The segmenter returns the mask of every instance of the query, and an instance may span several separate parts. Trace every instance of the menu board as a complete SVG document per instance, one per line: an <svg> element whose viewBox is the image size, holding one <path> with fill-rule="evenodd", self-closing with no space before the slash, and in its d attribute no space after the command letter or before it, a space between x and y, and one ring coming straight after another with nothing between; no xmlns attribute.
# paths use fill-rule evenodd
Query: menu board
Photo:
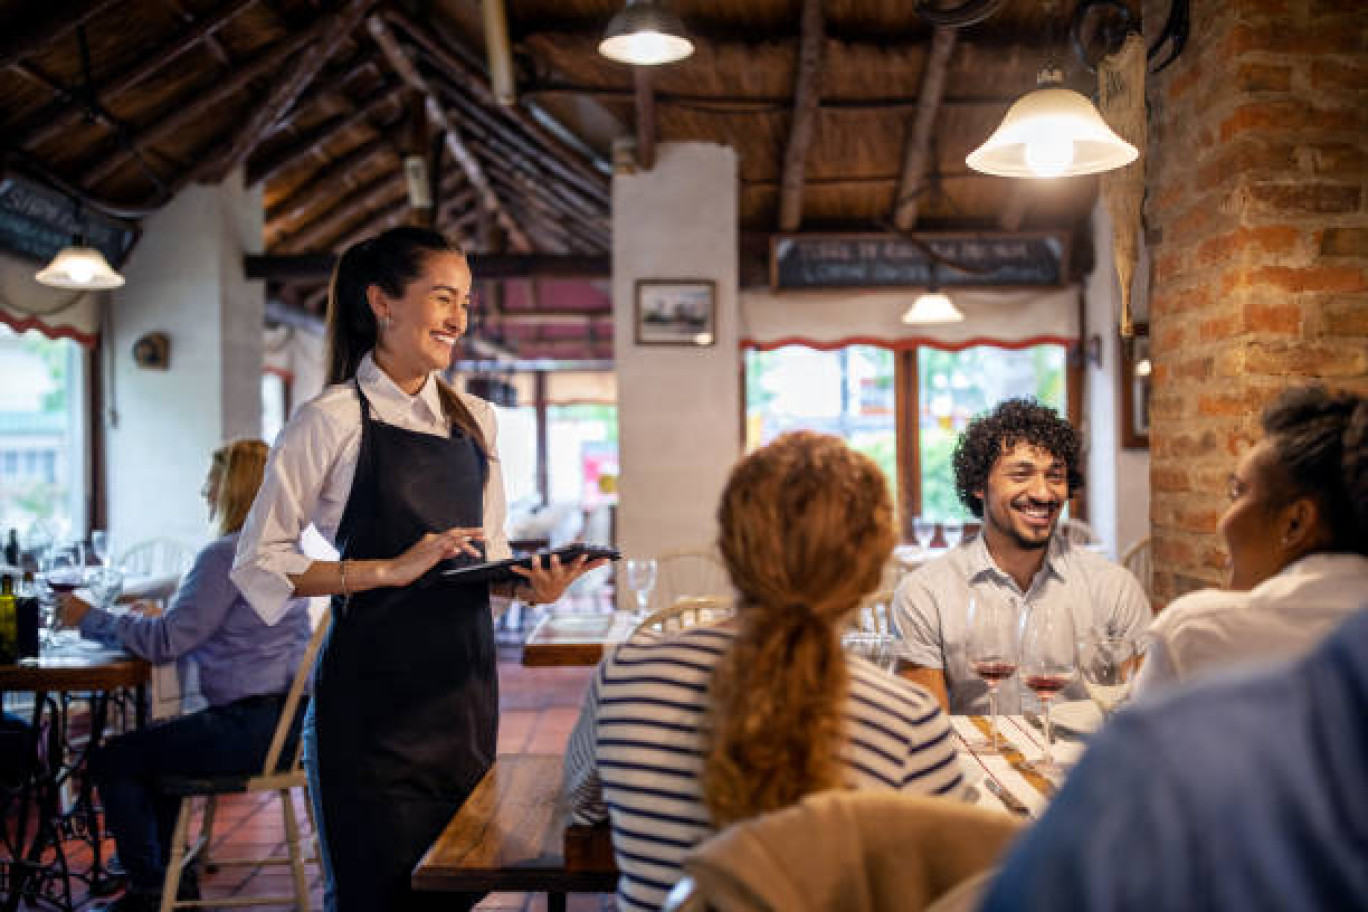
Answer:
<svg viewBox="0 0 1368 912"><path fill-rule="evenodd" d="M0 247L35 261L46 262L78 236L84 237L86 245L98 248L115 268L123 263L138 236L137 226L86 208L79 209L69 197L37 182L12 174L4 174L0 179Z"/></svg>
<svg viewBox="0 0 1368 912"><path fill-rule="evenodd" d="M919 234L914 238L877 234L819 235L775 235L771 242L771 286L777 290L848 288L917 287L977 288L1058 287L1067 282L1067 248L1062 234L1021 232L1006 234Z"/></svg>

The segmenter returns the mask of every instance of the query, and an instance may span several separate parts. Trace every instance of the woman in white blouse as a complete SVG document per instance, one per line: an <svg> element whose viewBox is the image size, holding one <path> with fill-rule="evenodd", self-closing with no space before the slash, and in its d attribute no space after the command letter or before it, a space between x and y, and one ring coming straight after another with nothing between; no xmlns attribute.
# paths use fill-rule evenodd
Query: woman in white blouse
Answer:
<svg viewBox="0 0 1368 912"><path fill-rule="evenodd" d="M340 258L332 282L327 319L329 386L290 420L273 450L263 485L240 538L233 579L265 620L274 624L291 596L332 595L333 626L316 668L314 695L305 729L306 759L323 848L326 909L350 912L423 908L423 900L408 889L409 872L494 761L498 712L496 660L487 586L443 584L433 571L440 561L458 556L506 558L505 499L495 444L495 416L488 402L452 390L437 373L449 367L454 345L465 332L472 276L464 255L433 230L404 226L353 246ZM554 601L590 564L559 565L555 560L526 573L529 601ZM340 561L314 561L300 551L300 536L310 523L335 544Z"/></svg>

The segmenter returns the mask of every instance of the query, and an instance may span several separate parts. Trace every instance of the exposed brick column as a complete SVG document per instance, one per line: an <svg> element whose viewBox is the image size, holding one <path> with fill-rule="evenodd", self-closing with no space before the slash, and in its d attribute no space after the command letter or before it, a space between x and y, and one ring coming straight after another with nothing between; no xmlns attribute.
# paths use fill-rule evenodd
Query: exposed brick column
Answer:
<svg viewBox="0 0 1368 912"><path fill-rule="evenodd" d="M1154 389L1151 406L1152 508L1156 598L1163 603L1190 589L1220 582L1224 557L1214 526L1226 502L1226 477L1246 443L1257 435L1257 413L1279 390L1312 380L1368 392L1368 5L1350 0L1192 0L1192 40L1177 62L1150 82L1150 155L1146 215L1155 267L1150 302ZM1152 42L1168 3L1146 4L1146 29Z"/></svg>

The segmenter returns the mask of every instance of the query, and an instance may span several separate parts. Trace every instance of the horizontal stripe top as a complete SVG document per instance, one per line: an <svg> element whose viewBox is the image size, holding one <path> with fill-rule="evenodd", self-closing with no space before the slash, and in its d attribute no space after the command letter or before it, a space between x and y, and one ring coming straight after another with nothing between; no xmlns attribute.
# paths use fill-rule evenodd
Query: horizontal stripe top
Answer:
<svg viewBox="0 0 1368 912"><path fill-rule="evenodd" d="M697 627L663 638L650 633L625 642L599 666L567 750L564 790L574 823L590 824L609 819L619 872L618 903L621 910L657 910L681 875L682 860L689 850L715 832L701 794L707 690L712 670L734 640L737 631L727 627ZM940 795L957 794L963 785L948 721L929 692L912 683L889 675L859 657L847 656L851 686L844 711L847 738L840 751L848 788L882 789Z"/></svg>

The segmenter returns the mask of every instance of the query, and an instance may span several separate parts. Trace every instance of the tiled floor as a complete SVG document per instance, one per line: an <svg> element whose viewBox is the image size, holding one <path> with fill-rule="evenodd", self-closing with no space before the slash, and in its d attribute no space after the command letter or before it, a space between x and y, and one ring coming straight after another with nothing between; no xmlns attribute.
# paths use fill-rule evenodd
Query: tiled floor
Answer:
<svg viewBox="0 0 1368 912"><path fill-rule="evenodd" d="M550 669L527 669L516 663L516 650L509 650L500 667L502 710L499 743L499 752L562 753L592 670L586 668ZM212 854L222 858L265 852L284 855L283 830L278 800L273 796L229 796L221 800L216 817ZM288 866L257 869L221 868L208 874L201 883L205 899L242 896L254 893L288 895L291 891ZM500 894L490 896L477 908L483 912L543 912L546 903L542 895ZM605 906L602 897L587 895L572 896L568 904L571 912L596 912ZM321 894L316 871L310 866L314 909L321 909ZM284 911L292 905L257 907ZM301 801L297 801L301 820L307 821ZM78 865L88 864L88 852Z"/></svg>

